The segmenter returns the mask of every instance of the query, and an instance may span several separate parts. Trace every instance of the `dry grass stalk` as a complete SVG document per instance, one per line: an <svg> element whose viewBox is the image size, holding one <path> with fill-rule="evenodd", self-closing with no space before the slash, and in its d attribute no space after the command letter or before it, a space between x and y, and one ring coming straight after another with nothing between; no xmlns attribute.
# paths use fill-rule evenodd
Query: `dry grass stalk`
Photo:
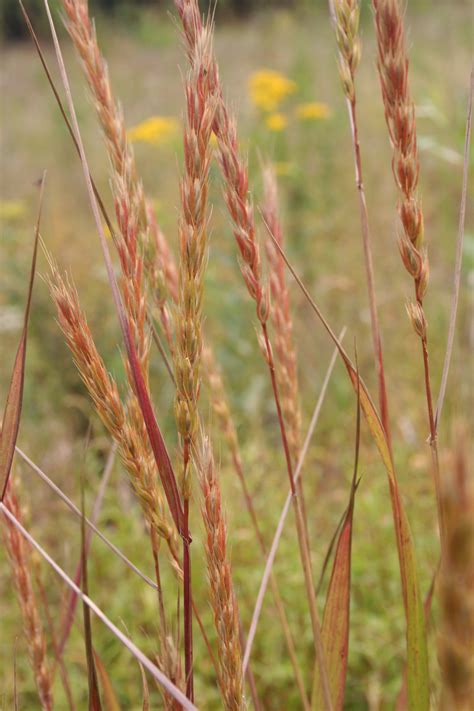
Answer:
<svg viewBox="0 0 474 711"><path fill-rule="evenodd" d="M157 229L150 230L151 208L146 202L142 183L137 172L133 150L127 138L123 113L113 95L106 63L100 52L95 29L88 13L88 4L86 0L64 0L63 5L66 12L66 25L77 51L80 55L102 129L105 137L112 168L112 182L118 231L114 238L120 261L122 275L120 281L123 299L144 379L148 383L150 340L147 323L147 280L151 288L155 303L158 307L160 317L159 321L168 344L172 343L171 323L166 300L167 296L166 279L162 267L162 259L168 257L167 246ZM134 391L134 381L127 359L125 364L130 386L127 409L128 426L141 442L140 446L151 497L156 499L159 490L156 481L153 457L140 406ZM136 487L140 478L132 475L132 481L142 504L147 495L144 487L139 494ZM160 541L156 531L152 538L153 545ZM156 561L157 551L156 546L152 551Z"/></svg>
<svg viewBox="0 0 474 711"><path fill-rule="evenodd" d="M137 398L133 395L129 397L127 410L123 405L114 378L108 373L96 347L85 316L80 306L77 292L67 279L61 276L55 264L50 259L51 273L49 282L51 294L57 310L58 321L82 379L92 399L98 415L118 446L120 455L150 531L155 568L159 575L158 553L160 540L164 538L170 551L175 571L179 577L181 573L178 563L174 562L173 553L175 548L177 533L169 514L157 476L155 460L151 451L145 425ZM160 614L160 624L161 660L165 673L178 684L180 680L179 669L176 665L171 641L167 633L164 615ZM170 696L164 692L165 704L173 709L173 702ZM161 588L157 598L162 612ZM160 589L159 576L156 583Z"/></svg>
<svg viewBox="0 0 474 711"><path fill-rule="evenodd" d="M212 54L209 65L209 81L216 96L220 99L215 114L213 129L218 140L220 164L225 180L225 199L234 224L234 233L240 252L240 264L245 283L251 296L256 302L257 316L262 325L266 323L269 313L269 300L268 293L262 282L260 249L256 237L253 208L248 191L248 168L239 156L236 124L234 118L230 116L222 99L222 90L220 85L217 62ZM206 28L201 18L198 3L194 0L174 0L183 26L185 44L190 65L194 63L199 53L199 47L205 40Z"/></svg>
<svg viewBox="0 0 474 711"><path fill-rule="evenodd" d="M466 711L471 708L474 695L474 499L474 479L468 469L466 454L462 448L457 452L456 460L453 464L450 478L446 477L443 483L442 502L445 511L446 531L446 545L439 576L438 588L442 615L438 642L439 658L443 679L443 691L441 705L443 711L454 709Z"/></svg>
<svg viewBox="0 0 474 711"><path fill-rule="evenodd" d="M161 325L169 343L171 343L171 321L166 301L167 291L164 265L169 255L166 245L155 230L150 234L149 224L151 207L146 201L142 183L137 172L133 150L127 136L123 112L113 95L106 63L100 52L94 25L89 16L87 0L63 0L63 6L66 13L66 27L82 61L88 84L93 96L97 113L104 135L112 166L112 184L120 233L117 237L117 245L125 282L132 280L128 287L123 281L124 299L130 318L137 317L140 322L142 310L146 307L144 296L145 288L143 273L145 269L155 302L159 309ZM135 338L140 337L139 328L132 320ZM144 341L137 341L138 355L143 350Z"/></svg>
<svg viewBox="0 0 474 711"><path fill-rule="evenodd" d="M419 162L418 158L415 109L410 93L408 77L408 59L403 19L398 0L373 0L378 48L378 67L386 120L393 151L392 166L394 178L399 191L399 214L403 231L399 236L398 244L404 266L413 278L415 290L415 303L408 305L407 311L414 329L421 341L432 458L432 467L437 503L441 545L443 551L445 537L444 514L441 502L439 463L436 428L430 378L427 335L427 324L423 309L423 300L429 281L429 266L427 252L424 246L424 223L421 201L418 195Z"/></svg>
<svg viewBox="0 0 474 711"><path fill-rule="evenodd" d="M233 466L242 488L245 504L253 526L258 544L264 559L267 558L268 553L251 495L248 489L245 477L244 470L239 448L237 432L235 426L226 397L225 388L221 374L214 360L213 351L204 345L202 354L202 358L208 380L212 407L220 422L221 430L230 452ZM271 571L270 580L270 585L276 609L279 617L293 670L304 709L308 711L310 707L307 698L304 682L298 662L295 645L275 576Z"/></svg>
<svg viewBox="0 0 474 711"><path fill-rule="evenodd" d="M51 271L49 282L51 294L57 310L58 321L81 377L93 401L96 410L104 425L118 445L121 458L127 471L149 527L158 537L162 537L171 542L173 535L173 527L169 519L161 491L157 484L156 468L154 462L146 445L147 439L143 439L142 420L137 424L133 417L128 417L120 397L117 386L112 376L107 372L104 362L98 352L84 314L80 306L77 292L67 279L62 277L54 263L50 261Z"/></svg>
<svg viewBox="0 0 474 711"><path fill-rule="evenodd" d="M213 55L209 68L209 78L215 94L219 100L216 110L213 129L218 141L220 166L224 179L224 196L234 227L234 235L240 252L240 266L247 289L256 306L257 317L262 327L260 342L263 354L268 364L290 484L292 489L298 539L312 626L316 655L321 666L326 708L332 708L321 640L321 628L315 595L310 553L307 541L303 509L295 487L293 469L276 379L273 353L268 334L267 323L270 310L270 302L268 290L262 278L260 247L257 241L253 207L249 191L248 167L239 154L236 121L225 106L216 59ZM185 43L189 61L192 67L199 45L203 40L204 26L196 0L174 0L182 23Z"/></svg>
<svg viewBox="0 0 474 711"><path fill-rule="evenodd" d="M217 635L220 670L219 680L225 711L243 711L246 707L243 692L243 682L242 659L239 630L237 605L233 586L232 575L227 545L227 535L226 524L223 510L220 485L209 441L205 436L202 440L202 449L199 456L198 470L202 494L202 513L206 532L205 545L210 591L210 595Z"/></svg>
<svg viewBox="0 0 474 711"><path fill-rule="evenodd" d="M100 52L94 27L89 16L86 0L62 0L67 16L67 29L82 60L88 83L95 100L97 113L106 139L108 150L116 175L126 174L125 188L130 192L131 197L119 202L119 217L128 202L139 206L138 214L142 215L142 205L145 205L146 222L141 227L147 226L155 259L146 259L144 264L154 301L161 309L161 324L168 346L173 350L173 331L168 308L164 308L168 296L177 304L179 293L179 276L175 261L165 236L158 225L154 211L150 203L145 198L142 184L137 175L133 150L127 139L123 115L118 103L114 98L106 63ZM122 250L122 261L127 264L126 255ZM127 221L122 221L125 228ZM121 189L122 195L126 189Z"/></svg>
<svg viewBox="0 0 474 711"><path fill-rule="evenodd" d="M301 445L301 413L299 403L299 394L296 351L294 343L289 294L285 276L286 268L284 261L271 240L266 241L266 250L269 267L269 281L272 300L271 305L271 317L274 329L274 342L276 357L276 373L281 395L282 407L288 434L288 439L294 466L298 461ZM275 172L271 165L266 165L263 172L264 196L262 208L263 216L268 228L279 244L283 247L283 232L278 213L278 199L277 184Z"/></svg>
<svg viewBox="0 0 474 711"><path fill-rule="evenodd" d="M355 73L360 60L361 52L361 45L359 33L360 0L332 0L332 7L334 18L334 24L339 52L339 72L344 92L349 101L355 101L355 88L354 83Z"/></svg>
<svg viewBox="0 0 474 711"><path fill-rule="evenodd" d="M398 0L373 0L378 44L378 66L386 119L393 151L393 174L400 194L399 213L403 229L402 233L399 237L399 248L404 265L415 281L417 302L422 303L429 279L429 270L427 254L423 246L424 234L422 205L417 193L419 170L414 103L411 98L408 79L408 60L403 20Z"/></svg>
<svg viewBox="0 0 474 711"><path fill-rule="evenodd" d="M160 324L170 351L174 354L173 324L169 316L168 295L177 304L180 294L178 271L166 240L157 223L152 207L145 199L142 184L138 177L132 147L127 139L123 115L118 103L114 98L105 61L101 55L94 26L89 17L87 2L83 0L63 0L67 17L67 27L76 48L82 59L88 83L94 98L97 112L104 134L113 169L113 184L117 215L121 236L117 242L124 277L122 284L125 304L134 328L139 355L145 352L140 346L144 341L141 329L144 322L145 308L144 290L141 282L144 267L154 302L160 313ZM135 427L146 434L136 399L132 398L129 405L130 415L135 422ZM172 557L176 564L177 559L175 550ZM135 327L133 321L138 322L139 328ZM186 335L181 332L181 337L187 339ZM134 274L139 276L138 284ZM137 231L139 237L137 250Z"/></svg>
<svg viewBox="0 0 474 711"><path fill-rule="evenodd" d="M106 139L108 150L117 180L115 184L124 199L118 201L119 215L123 214L126 206L132 204L139 207L135 210L141 217L144 206L145 222L139 224L140 228L149 229L149 241L153 243L151 248L154 258L145 260L146 275L151 288L153 298L160 311L160 324L169 347L173 351L174 339L172 325L166 301L168 296L177 304L179 293L179 277L174 258L166 239L157 222L152 206L145 198L142 184L137 174L132 146L127 139L124 118L118 103L114 98L106 63L101 55L94 26L89 17L87 3L83 0L62 0L67 16L67 28L82 61L90 89L94 97L98 116ZM119 220L122 224L122 232L129 232L126 220ZM122 249L121 261L127 266L126 251ZM117 177L123 174L129 177L124 181ZM128 200L126 194L127 190L130 194Z"/></svg>
<svg viewBox="0 0 474 711"><path fill-rule="evenodd" d="M275 371L281 398L282 410L286 427L289 449L291 454L293 467L298 463L301 446L301 413L299 403L299 390L296 353L293 335L293 325L291 315L289 294L286 282L286 266L280 253L271 239L266 241L266 250L269 267L269 279L271 298L271 319L273 326L276 358L275 363ZM267 165L263 172L264 198L262 208L262 213L267 229L283 249L284 237L279 215L277 182L275 172L271 165ZM307 547L309 548L309 536L302 478L295 484L303 514L303 521Z"/></svg>
<svg viewBox="0 0 474 711"><path fill-rule="evenodd" d="M391 435L388 410L388 402L383 361L382 345L375 292L375 282L369 221L363 178L361 150L359 145L355 76L361 54L361 43L359 33L360 0L330 0L339 53L339 71L348 111L354 155L356 185L358 193L363 246L371 324L374 357L378 380L380 415L389 444L391 447Z"/></svg>
<svg viewBox="0 0 474 711"><path fill-rule="evenodd" d="M19 531L13 526L9 520L5 519L4 539L11 567L22 617L25 636L30 660L41 705L45 711L52 711L53 705L52 676L47 661L45 635L39 612L30 572L32 568L31 556L29 548ZM19 502L14 490L11 478L3 503L20 522L22 518Z"/></svg>
<svg viewBox="0 0 474 711"><path fill-rule="evenodd" d="M181 482L184 518L182 534L183 540L184 625L185 671L188 698L193 699L192 593L191 586L189 519L189 503L192 488L190 465L195 447L199 421L198 402L200 391L200 372L202 345L202 311L204 287L204 275L207 262L208 198L209 168L212 154L210 140L216 103L209 78L209 66L212 55L212 29L208 27L203 30L202 42L196 48L196 53L185 85L186 105L186 121L184 131L184 173L180 187L182 210L179 226L180 245L179 286L175 323L176 342L174 352L176 390L175 401L175 417L182 447L183 463Z"/></svg>
<svg viewBox="0 0 474 711"><path fill-rule="evenodd" d="M203 40L199 47L185 86L186 100L186 123L184 131L184 157L185 169L181 184L182 213L179 226L180 244L179 289L175 323L176 340L175 357L175 371L177 387L175 406L176 421L183 445L184 466L182 486L183 499L189 499L191 491L188 464L198 428L198 412L197 405L200 388L200 367L202 348L202 311L204 284L204 274L207 262L208 247L207 242L208 218L208 183L211 155L210 140L215 108L215 101L209 79L209 65L212 54L212 37L209 27L203 31Z"/></svg>

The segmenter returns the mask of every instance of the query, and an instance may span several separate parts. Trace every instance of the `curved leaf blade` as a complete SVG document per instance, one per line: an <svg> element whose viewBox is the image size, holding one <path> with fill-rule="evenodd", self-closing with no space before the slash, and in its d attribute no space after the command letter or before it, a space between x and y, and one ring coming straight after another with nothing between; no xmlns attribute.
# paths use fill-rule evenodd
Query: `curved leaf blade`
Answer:
<svg viewBox="0 0 474 711"><path fill-rule="evenodd" d="M25 311L23 327L21 336L15 359L2 422L2 427L0 435L0 481L1 495L0 500L3 501L6 492L15 450L19 430L22 406L23 396L27 338L29 319L35 275L41 217L44 191L45 177L45 172L41 180L38 213L35 230L34 244Z"/></svg>

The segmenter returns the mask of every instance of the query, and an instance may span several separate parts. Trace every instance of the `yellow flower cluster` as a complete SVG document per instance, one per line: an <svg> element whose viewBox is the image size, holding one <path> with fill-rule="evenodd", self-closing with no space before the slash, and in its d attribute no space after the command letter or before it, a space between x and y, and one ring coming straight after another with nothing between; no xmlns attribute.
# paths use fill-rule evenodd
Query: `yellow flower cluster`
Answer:
<svg viewBox="0 0 474 711"><path fill-rule="evenodd" d="M286 97L296 92L297 88L296 83L277 71L265 69L262 69L255 72L250 76L249 83L249 90L251 98L255 106L266 112L274 112Z"/></svg>
<svg viewBox="0 0 474 711"><path fill-rule="evenodd" d="M327 104L318 102L308 102L297 105L295 109L295 115L299 120L306 121L325 119L329 118L331 114L331 110Z"/></svg>
<svg viewBox="0 0 474 711"><path fill-rule="evenodd" d="M133 127L128 130L128 139L134 142L144 142L156 146L168 143L174 139L177 134L179 125L177 120L173 117L153 116Z"/></svg>
<svg viewBox="0 0 474 711"><path fill-rule="evenodd" d="M292 162L286 161L282 161L274 163L275 172L278 177L285 177L289 176L293 174L295 170L295 166Z"/></svg>
<svg viewBox="0 0 474 711"><path fill-rule="evenodd" d="M11 222L16 221L20 219L26 214L27 210L26 205L23 201L19 200L12 200L10 201L0 201L0 221Z"/></svg>
<svg viewBox="0 0 474 711"><path fill-rule="evenodd" d="M265 123L268 129L274 132L281 132L287 127L288 121L287 117L281 113L273 113L268 115L265 119Z"/></svg>
<svg viewBox="0 0 474 711"><path fill-rule="evenodd" d="M284 100L291 95L297 92L298 86L295 82L277 71L266 69L260 69L251 75L248 83L251 100L256 107L265 113L264 120L266 127L273 132L283 132L289 124L289 118L283 113L279 109ZM298 104L294 110L294 115L297 120L304 121L312 121L330 118L331 112L327 104L319 102L307 102Z"/></svg>

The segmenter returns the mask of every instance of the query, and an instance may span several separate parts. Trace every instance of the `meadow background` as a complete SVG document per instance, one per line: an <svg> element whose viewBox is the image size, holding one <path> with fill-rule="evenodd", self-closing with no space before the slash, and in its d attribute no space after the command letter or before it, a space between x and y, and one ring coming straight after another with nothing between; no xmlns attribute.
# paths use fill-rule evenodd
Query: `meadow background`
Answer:
<svg viewBox="0 0 474 711"><path fill-rule="evenodd" d="M260 160L270 158L276 163L288 253L310 291L336 330L347 324L346 346L350 352L356 339L361 372L370 388L375 386L358 209L347 115L336 66L336 46L325 3L294 3L282 8L255 2L244 18L218 3L216 49L224 88L237 110L244 149L248 151L256 206L261 196ZM13 40L5 22L0 75L1 111L0 142L0 403L4 402L21 326L37 199L35 183L45 168L48 172L42 236L61 266L71 270L96 341L112 373L124 381L117 322L77 157L28 38ZM404 303L412 288L396 248L396 194L390 168L391 157L375 65L375 39L369 2L362 9L363 56L357 77L361 139L397 467L420 561L423 590L427 590L437 559L435 502L431 483L419 343L406 316ZM446 340L460 193L467 90L472 52L472 3L435 1L408 3L412 95L416 101L421 165L421 185L432 276L426 301L434 389L437 393ZM177 243L178 189L181 162L182 74L185 64L178 29L163 3L98 8L97 29L116 93L121 98L128 127L136 127L151 117L167 118L148 135L137 130L136 155L148 194L154 198L160 222L172 245ZM254 310L241 279L216 168L211 174L212 232L205 302L205 330L214 344L225 376L239 434L247 477L268 541L272 535L288 488L267 373L254 336ZM353 554L353 587L347 709L390 709L399 689L404 655L404 619L386 475L364 429L360 470L363 476L356 503ZM24 405L19 446L78 502L80 472L87 473L87 507L90 511L110 444L93 410L56 323L46 284L37 279L31 318ZM352 469L355 413L354 397L341 366L337 365L304 470L315 571L318 575L330 536L346 504ZM90 593L114 620L121 620L143 650L153 654L155 598L95 541L90 558ZM473 208L468 214L460 307L454 357L439 441L444 460L460 429L466 431L472 400L472 289L474 278ZM67 571L74 571L79 555L79 524L19 460L14 468L31 530ZM248 626L263 566L224 445L219 452L237 592L244 628ZM291 669L269 597L251 659L265 709L298 708ZM0 547L0 698L5 709L12 708L13 644L17 636L18 684L23 708L39 709L21 635L21 623L4 554ZM305 431L331 354L331 344L290 279ZM153 566L143 538L142 518L118 462L101 513L100 526L143 570ZM288 523L275 566L304 669L309 663L312 642L293 527ZM63 46L92 173L109 206L108 163L93 108L70 42L63 31ZM94 641L124 709L141 709L140 672L98 622L94 627ZM172 387L156 352L152 359L153 392L159 420L171 449L175 444ZM276 70L294 85L279 105L265 112L248 89L253 74L261 70ZM80 627L74 629L65 654L81 709L86 703L85 665ZM196 634L196 656L201 658L196 694L203 708L219 708L210 666ZM204 574L200 522L197 515L193 526L194 578L198 597ZM50 571L40 568L52 608L64 593ZM202 412L215 427L204 389ZM55 59L46 34L44 44L51 67ZM85 440L92 421L92 438L85 452ZM46 273L46 262L40 256L39 272ZM57 684L57 708L61 709L61 690Z"/></svg>

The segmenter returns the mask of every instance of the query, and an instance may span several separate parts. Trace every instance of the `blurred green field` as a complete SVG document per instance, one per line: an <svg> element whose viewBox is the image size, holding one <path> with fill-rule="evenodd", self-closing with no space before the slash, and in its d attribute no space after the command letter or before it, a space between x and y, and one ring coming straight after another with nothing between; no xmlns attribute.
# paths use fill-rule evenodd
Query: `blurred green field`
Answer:
<svg viewBox="0 0 474 711"><path fill-rule="evenodd" d="M216 48L223 84L238 114L242 148L249 156L256 207L261 196L260 161L270 156L277 164L288 252L308 288L336 331L347 324L346 346L351 352L356 341L361 372L369 387L375 388L361 241L348 120L337 73L335 41L324 2L313 11L257 13L249 22L216 25ZM119 332L79 163L32 47L26 42L1 48L0 341L0 403L4 401L21 326L37 199L36 180L48 170L42 237L62 267L71 270L92 329L110 370L124 381ZM396 243L396 194L390 168L391 157L379 91L371 10L365 5L362 20L363 54L357 82L360 128L397 467L419 557L423 590L427 589L437 561L435 502L431 482L419 344L405 315L405 302L413 287L401 264ZM422 192L432 275L426 300L434 389L437 394L446 340L460 194L467 91L470 70L472 9L467 1L408 7L412 91L417 107ZM247 477L269 542L288 488L268 379L255 337L254 310L242 281L221 194L220 175L212 169L212 232L205 305L206 333L215 346L225 377L238 426ZM398 568L386 475L364 428L361 461L362 482L357 496L353 550L353 592L346 709L391 709L399 689L404 657L404 625ZM30 332L24 406L19 446L78 502L80 472L87 473L87 507L90 511L109 446L59 332L45 282L38 278L35 289ZM130 128L152 116L172 117L180 124L183 111L182 75L186 65L173 17L147 9L131 27L100 18L97 32ZM304 470L314 565L317 576L332 532L347 501L354 446L355 401L344 371L337 365ZM90 562L90 595L127 629L149 655L154 651L155 597L95 541ZM472 329L469 294L474 272L473 207L468 215L457 337L440 438L442 460L453 444L455 427L466 426L472 403ZM227 453L219 438L204 391L201 412L215 430L227 506L233 566L244 629L248 628L263 566ZM30 528L67 571L74 571L79 554L79 524L19 460L15 467ZM161 225L173 245L177 245L178 183L182 154L179 130L158 145L136 143L136 154L148 194L155 199ZM298 709L291 669L269 596L251 658L265 709ZM17 637L19 708L38 708L5 556L0 550L0 695L6 709L12 708L13 644ZM303 410L307 427L331 353L331 345L295 284L291 284ZM99 525L143 569L151 571L140 514L117 463ZM293 527L290 519L275 564L306 676L310 673L312 642ZM108 163L91 102L67 36L63 45L92 172L109 207ZM141 709L140 671L98 622L94 624L94 640L124 709ZM269 122L251 101L248 78L261 68L278 70L298 87L277 110L281 118ZM157 414L172 452L176 444L172 389L157 352L152 360L153 388ZM66 655L80 709L86 707L86 673L80 624L71 636ZM203 709L220 708L210 665L197 637L197 696ZM193 530L197 600L205 585L200 522L196 514ZM328 106L327 117L303 120L297 106L315 101ZM53 610L64 593L51 573L41 567ZM83 451L90 421L94 433L86 456ZM202 612L212 630L211 614L203 601ZM66 706L57 682L57 709ZM53 49L46 47L47 60L54 66ZM159 694L153 689L154 708L159 708ZM41 255L39 271L46 274L46 262Z"/></svg>

